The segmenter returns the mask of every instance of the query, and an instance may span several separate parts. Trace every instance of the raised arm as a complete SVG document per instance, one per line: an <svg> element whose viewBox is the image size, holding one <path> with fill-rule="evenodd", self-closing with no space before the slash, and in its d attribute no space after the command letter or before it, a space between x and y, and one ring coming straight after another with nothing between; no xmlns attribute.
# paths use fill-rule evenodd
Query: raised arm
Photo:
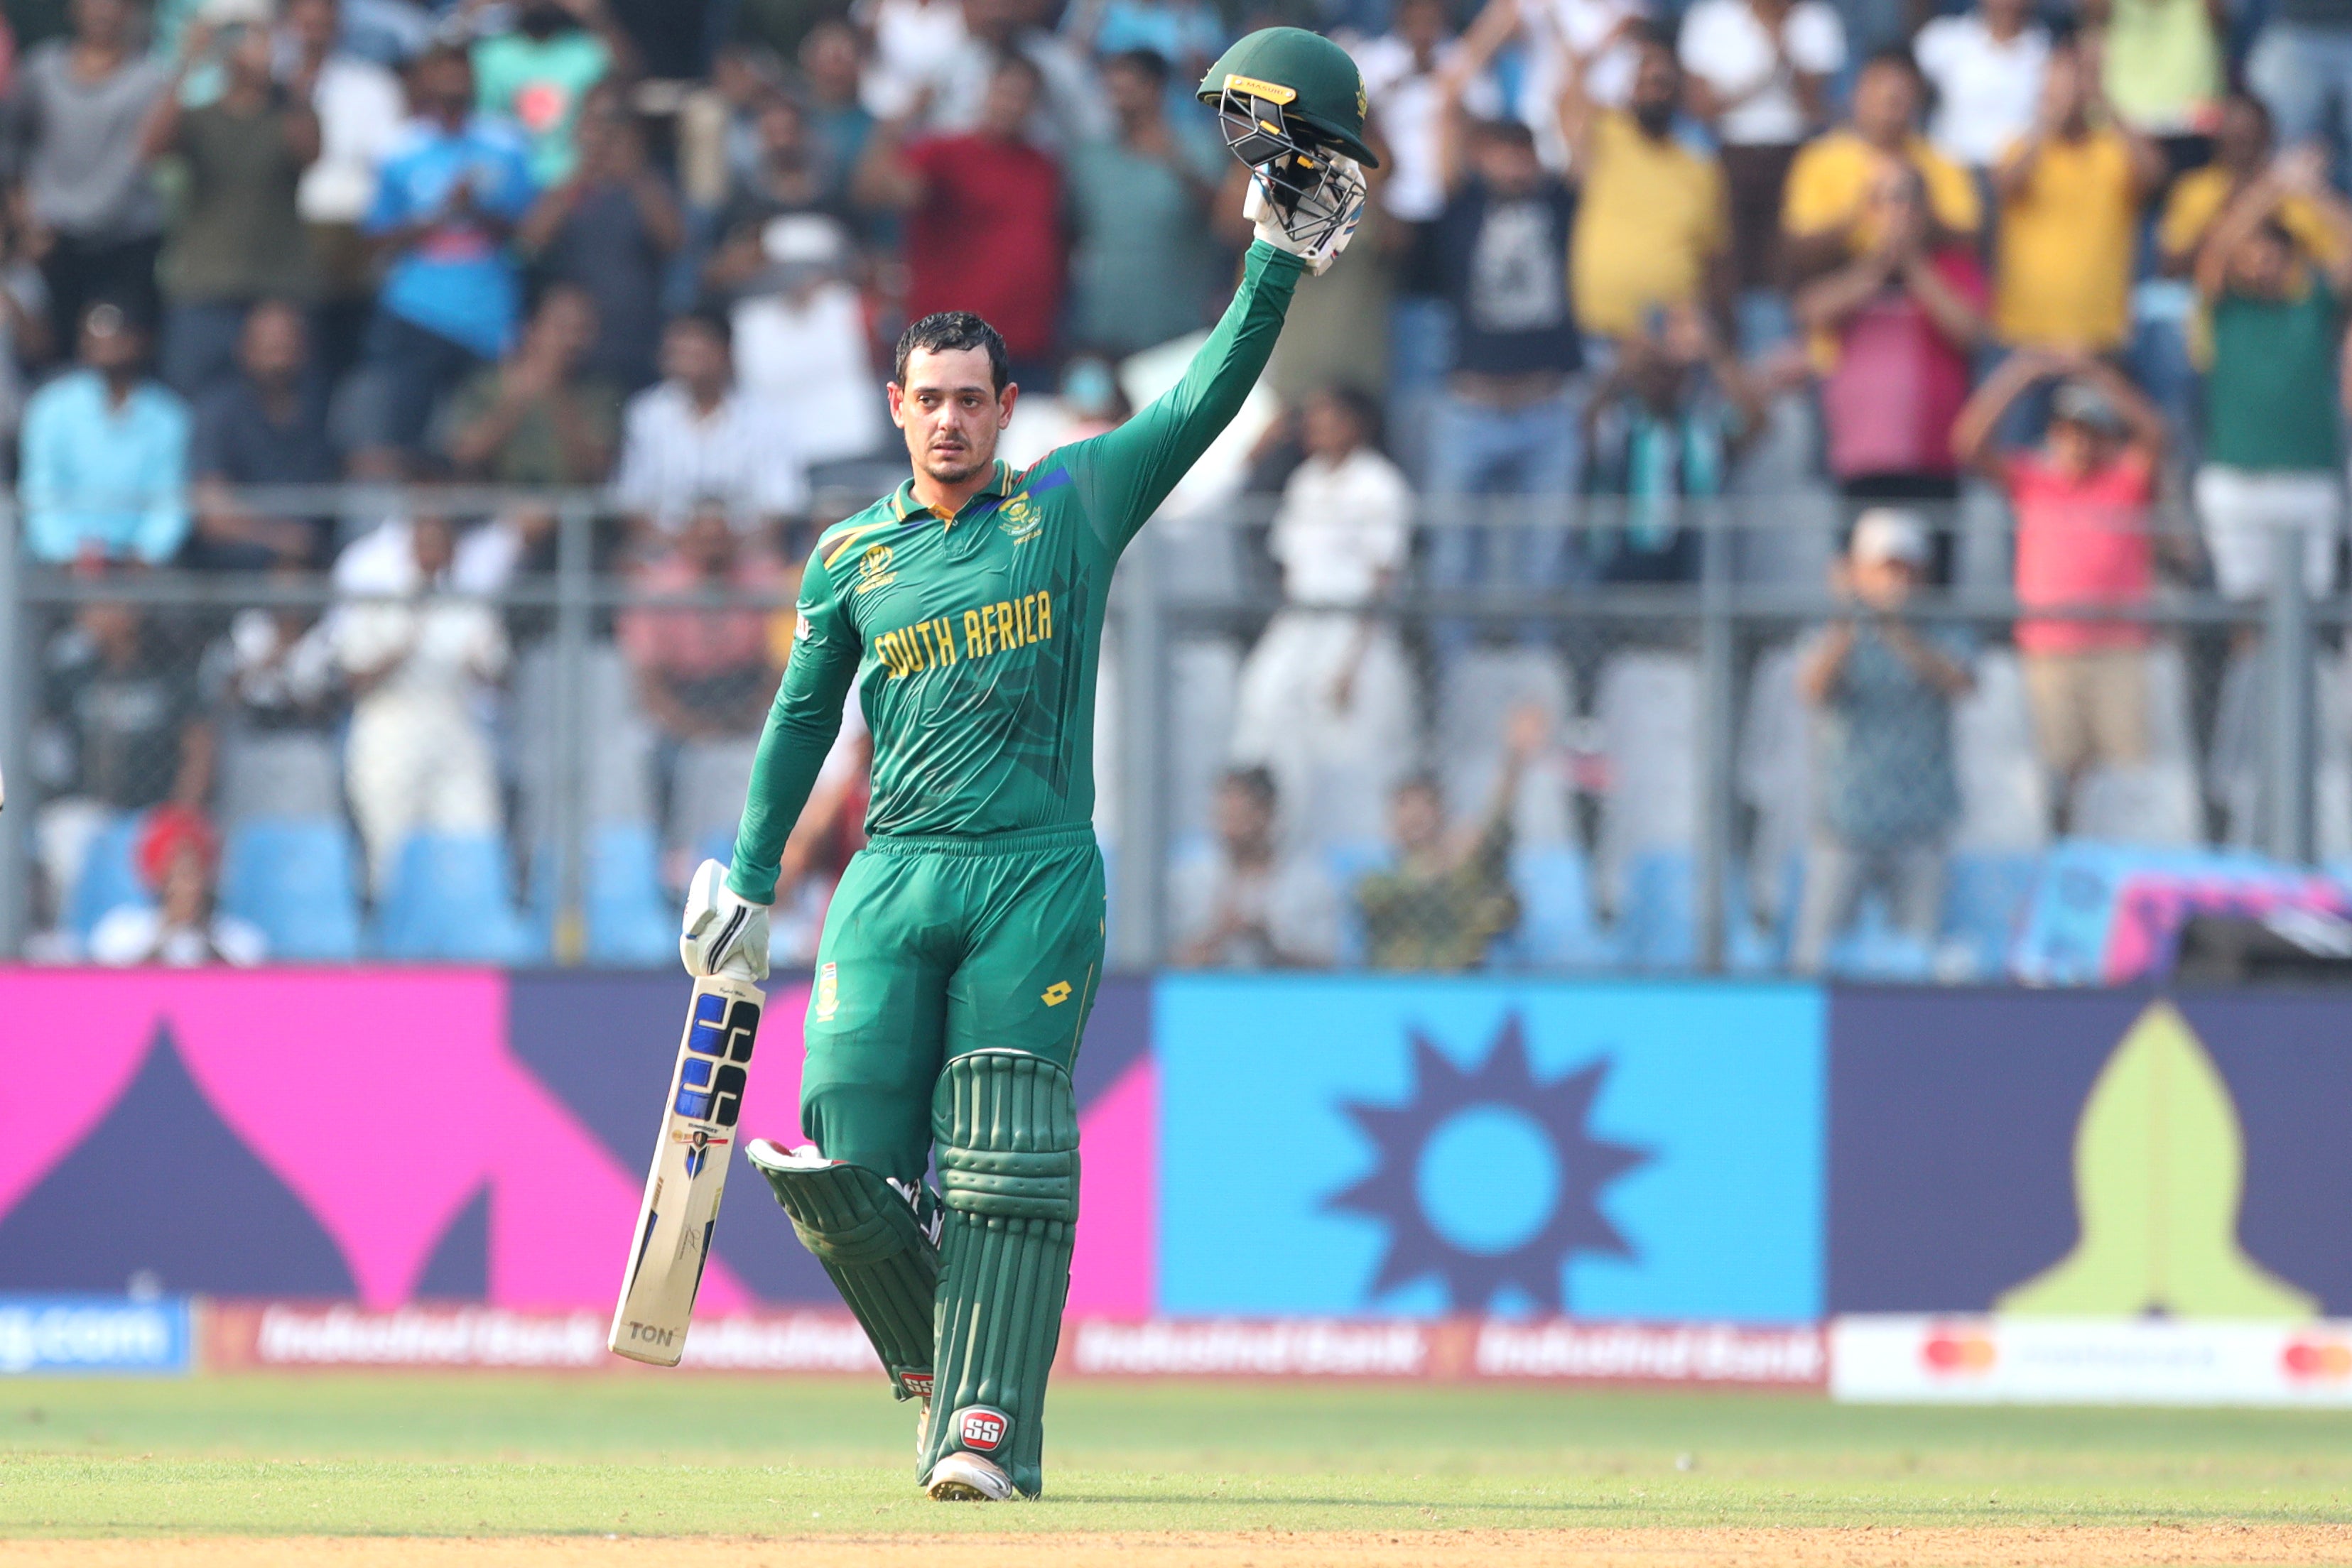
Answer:
<svg viewBox="0 0 2352 1568"><path fill-rule="evenodd" d="M844 702L856 674L861 651L860 638L836 598L821 544L807 564L802 581L793 648L761 733L726 884L737 896L761 905L773 902L782 852L839 729Z"/></svg>
<svg viewBox="0 0 2352 1568"><path fill-rule="evenodd" d="M1114 554L1124 548L1177 483L1236 414L1267 363L1304 263L1260 238L1247 251L1241 285L1226 311L1178 383L1117 429L1053 454L1039 465L1042 472L1065 465L1096 528Z"/></svg>
<svg viewBox="0 0 2352 1568"><path fill-rule="evenodd" d="M1993 439L2003 414L2030 387L2059 372L2059 368L2048 354L2022 350L2008 358L1973 393L1956 418L1952 437L1954 455L1962 465L1976 468L1998 479L2000 457Z"/></svg>

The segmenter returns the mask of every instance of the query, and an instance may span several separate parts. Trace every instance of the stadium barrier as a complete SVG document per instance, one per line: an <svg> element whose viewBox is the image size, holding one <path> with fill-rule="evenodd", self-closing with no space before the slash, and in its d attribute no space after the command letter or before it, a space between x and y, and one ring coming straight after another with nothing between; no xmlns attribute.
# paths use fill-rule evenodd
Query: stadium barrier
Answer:
<svg viewBox="0 0 2352 1568"><path fill-rule="evenodd" d="M1852 610L1824 581L1844 517L1822 494L1757 493L1664 508L1601 499L1416 503L1402 580L1365 606L1286 601L1268 544L1273 502L1181 497L1126 556L1105 628L1095 757L1116 963L1140 971L1192 950L1219 848L1218 784L1228 764L1265 764L1294 882L1323 895L1283 938L1312 963L1474 968L1491 973L1785 973L1794 963L1820 762L1796 677L1807 636ZM219 904L285 959L662 967L672 960L676 899L694 862L729 849L768 686L791 636L790 568L688 590L636 570L653 548L604 493L356 486L240 495L249 509L321 520L342 550L335 572L150 571L94 577L22 559L0 507L0 760L13 809L0 818L0 953L58 961L109 950L99 924L149 901L133 852L156 802L203 797L225 835ZM2000 507L1932 507L1942 578L1906 612L1921 633L1952 636L1977 680L1952 716L1958 810L1932 932L1903 931L1871 900L1823 955L1827 973L1874 979L2094 981L2137 971L2096 956L2098 900L2053 908L2054 883L2084 873L2055 824L2087 843L2165 858L2174 876L2268 884L2352 861L2352 687L2341 646L2352 601L2308 598L2295 571L2253 600L2182 583L2129 607L2034 609L2033 619L2130 623L2146 631L2147 756L2055 779L2038 755ZM1513 839L1497 886L1514 910L1483 943L1369 915L1359 893L1391 863L1390 788L1424 767L1458 823L1494 804L1515 713L1538 712L1544 731L1505 807ZM425 617L485 656L383 701L378 666L404 617ZM439 516L464 527L448 591L412 595L398 553L416 519ZM823 869L785 896L774 926L780 965L808 959L831 883ZM146 733L86 734L91 713L180 712L202 746ZM1324 668L1334 616L1359 623L1367 651L1344 684ZM870 496L825 495L784 548ZM1940 772L1918 758L1906 785L1942 789ZM402 802L433 797L421 822Z"/></svg>

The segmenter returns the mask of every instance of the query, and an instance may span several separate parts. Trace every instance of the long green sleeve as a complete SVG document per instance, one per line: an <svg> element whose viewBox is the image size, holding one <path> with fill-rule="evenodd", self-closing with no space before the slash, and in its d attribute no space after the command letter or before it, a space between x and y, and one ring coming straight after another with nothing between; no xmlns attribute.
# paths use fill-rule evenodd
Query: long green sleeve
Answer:
<svg viewBox="0 0 2352 1568"><path fill-rule="evenodd" d="M1270 358L1304 263L1260 240L1247 250L1242 286L1179 382L1117 429L1063 450L1053 458L1067 464L1088 513L1114 554L1125 547L1186 472L1238 413Z"/></svg>
<svg viewBox="0 0 2352 1568"><path fill-rule="evenodd" d="M860 638L836 601L830 572L814 554L802 578L793 648L761 737L728 877L728 886L740 897L763 904L773 901L782 852L839 730L845 699L856 673L861 653Z"/></svg>

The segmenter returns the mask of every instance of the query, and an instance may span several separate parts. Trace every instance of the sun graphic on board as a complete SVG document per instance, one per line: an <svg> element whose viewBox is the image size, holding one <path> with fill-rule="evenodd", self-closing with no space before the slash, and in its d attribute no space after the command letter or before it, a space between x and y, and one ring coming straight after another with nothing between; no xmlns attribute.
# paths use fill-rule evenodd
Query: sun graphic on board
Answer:
<svg viewBox="0 0 2352 1568"><path fill-rule="evenodd" d="M1533 1078L1519 1016L1507 1016L1481 1062L1465 1071L1418 1030L1411 1031L1414 1080L1402 1104L1342 1101L1339 1107L1372 1144L1378 1160L1370 1174L1324 1200L1324 1207L1381 1221L1389 1228L1386 1248L1367 1296L1433 1276L1443 1284L1451 1311L1487 1309L1498 1292L1513 1288L1539 1307L1564 1312L1563 1267L1572 1253L1633 1258L1635 1250L1597 1204L1602 1187L1652 1157L1652 1152L1597 1138L1587 1129L1591 1105L1611 1066L1605 1058L1545 1082Z"/></svg>

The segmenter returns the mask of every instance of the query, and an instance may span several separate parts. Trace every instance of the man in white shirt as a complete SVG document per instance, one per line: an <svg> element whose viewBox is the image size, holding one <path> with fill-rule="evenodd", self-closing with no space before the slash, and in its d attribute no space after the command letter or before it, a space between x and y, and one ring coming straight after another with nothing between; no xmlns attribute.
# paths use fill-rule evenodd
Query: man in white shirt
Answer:
<svg viewBox="0 0 2352 1568"><path fill-rule="evenodd" d="M1412 765L1413 679L1394 628L1369 612L1389 592L1407 561L1413 497L1400 469L1369 444L1374 423L1369 400L1350 390L1332 389L1309 399L1300 419L1308 456L1288 481L1267 547L1282 570L1286 606L1277 613L1243 666L1237 685L1234 761L1268 769L1290 811L1290 823L1329 843L1377 837L1388 788Z"/></svg>
<svg viewBox="0 0 2352 1568"><path fill-rule="evenodd" d="M188 967L221 963L237 967L257 966L268 956L268 937L250 923L218 911L215 899L220 850L217 836L201 812L175 802L155 809L142 830L135 852L137 870L158 901L121 905L100 919L90 935L87 956L95 963L121 967L145 965Z"/></svg>
<svg viewBox="0 0 2352 1568"><path fill-rule="evenodd" d="M2033 19L2032 0L1979 0L1974 11L1934 18L1921 29L1913 45L1915 57L1937 100L1927 133L1933 146L1958 163L1977 170L1990 169L2006 149L2032 130L2051 49L2048 31Z"/></svg>
<svg viewBox="0 0 2352 1568"><path fill-rule="evenodd" d="M368 856L372 884L380 896L404 841L416 830L469 833L493 831L501 821L491 739L479 709L483 684L502 676L509 647L493 608L453 594L495 586L488 580L465 581L456 530L446 517L387 521L349 548L335 574L338 589L357 598L331 611L326 632L355 694L346 752L346 791Z"/></svg>
<svg viewBox="0 0 2352 1568"><path fill-rule="evenodd" d="M1236 768L1224 775L1217 798L1217 845L1208 853L1189 857L1172 869L1170 892L1178 940L1175 963L1190 967L1324 967L1333 964L1337 950L1339 904L1334 884L1309 855L1278 855L1276 845L1276 786L1264 768Z"/></svg>
<svg viewBox="0 0 2352 1568"><path fill-rule="evenodd" d="M1386 177L1372 194L1390 214L1403 222L1423 223L1435 219L1444 209L1446 192L1442 164L1440 68L1456 51L1445 0L1399 0L1391 31L1360 43L1353 51L1364 81L1370 108L1370 124L1387 146ZM1464 89L1464 105L1475 118L1490 119L1502 112L1501 96L1484 74Z"/></svg>
<svg viewBox="0 0 2352 1568"><path fill-rule="evenodd" d="M723 497L737 532L773 539L782 521L806 509L807 491L803 460L785 423L774 407L743 393L735 385L731 320L723 313L697 311L673 319L665 331L662 351L663 382L634 397L625 413L622 454L614 493L644 543L654 544L679 533L699 500Z"/></svg>
<svg viewBox="0 0 2352 1568"><path fill-rule="evenodd" d="M1035 68L1043 89L1027 125L1027 139L1049 153L1058 153L1110 136L1114 129L1108 105L1096 80L1095 68L1066 42L1039 25L1034 0L964 0L962 9L967 38L938 68L924 129L940 135L977 130L984 120L991 86L1002 59L1017 55Z"/></svg>
<svg viewBox="0 0 2352 1568"><path fill-rule="evenodd" d="M1783 189L1800 144L1826 123L1828 82L1847 62L1847 45L1839 13L1825 0L1697 0L1685 16L1677 43L1695 110L1717 133L1730 200L1735 261L1741 287L1769 289L1781 282L1778 253Z"/></svg>
<svg viewBox="0 0 2352 1568"><path fill-rule="evenodd" d="M744 285L731 311L739 387L750 399L772 408L789 431L797 455L810 465L871 455L882 443L886 428L883 401L877 395L862 301L845 276L850 262L850 240L836 218L806 212L773 218L761 236L768 268Z"/></svg>

